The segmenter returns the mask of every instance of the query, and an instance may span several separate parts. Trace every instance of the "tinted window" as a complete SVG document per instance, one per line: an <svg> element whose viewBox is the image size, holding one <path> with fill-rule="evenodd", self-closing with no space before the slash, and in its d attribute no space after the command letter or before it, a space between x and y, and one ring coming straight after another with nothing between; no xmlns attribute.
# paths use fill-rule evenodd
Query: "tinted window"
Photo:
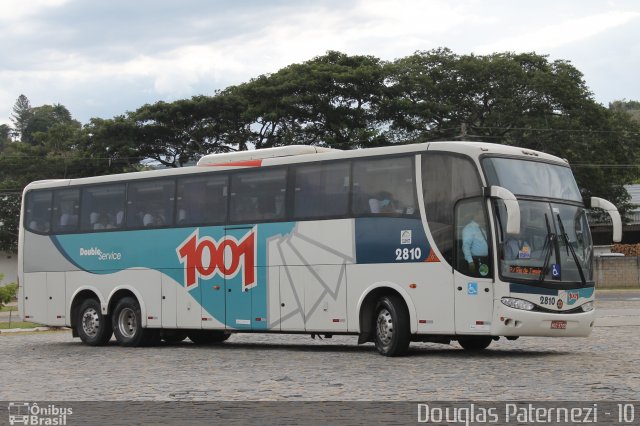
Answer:
<svg viewBox="0 0 640 426"><path fill-rule="evenodd" d="M286 170L282 169L274 170L260 170L233 174L231 180L231 221L237 223L279 219L284 218L285 214L286 182Z"/></svg>
<svg viewBox="0 0 640 426"><path fill-rule="evenodd" d="M216 224L225 222L227 213L228 179L227 175L211 175L207 176L189 177L179 179L178 183L177 202L177 216L176 221L178 225L212 224Z"/></svg>
<svg viewBox="0 0 640 426"><path fill-rule="evenodd" d="M414 215L418 213L416 206L413 161L413 157L402 157L400 158L361 160L354 163L353 180L353 210L356 215L384 214L399 215Z"/></svg>
<svg viewBox="0 0 640 426"><path fill-rule="evenodd" d="M102 230L111 229L118 229L123 227L124 223L125 193L125 184L116 184L114 185L104 185L93 187L87 187L82 190L82 200L80 220L81 228L84 231Z"/></svg>
<svg viewBox="0 0 640 426"><path fill-rule="evenodd" d="M174 199L175 195L175 185L173 180L166 179L164 180L155 180L134 182L128 184L127 207L127 226L131 228L136 228L145 227L147 228L164 226L173 224Z"/></svg>
<svg viewBox="0 0 640 426"><path fill-rule="evenodd" d="M315 164L298 167L295 172L294 214L295 218L314 218L328 216L343 216L348 214L350 164L346 162L337 163Z"/></svg>
<svg viewBox="0 0 640 426"><path fill-rule="evenodd" d="M80 190L76 189L67 189L55 191L53 201L53 219L52 224L53 232L72 232L78 229L79 222L80 200Z"/></svg>
<svg viewBox="0 0 640 426"><path fill-rule="evenodd" d="M481 195L481 181L474 163L465 158L444 153L432 153L423 154L422 163L423 189L426 215L431 233L438 248L447 261L452 265L453 259L453 245L454 207L457 201L466 198Z"/></svg>
<svg viewBox="0 0 640 426"><path fill-rule="evenodd" d="M582 201L582 197L569 167L535 161L519 160L507 158L485 158L482 163L490 185L496 185L504 187L516 195L528 195Z"/></svg>
<svg viewBox="0 0 640 426"><path fill-rule="evenodd" d="M26 206L25 223L27 229L37 232L44 233L48 233L50 229L52 195L52 191L32 191L27 194Z"/></svg>

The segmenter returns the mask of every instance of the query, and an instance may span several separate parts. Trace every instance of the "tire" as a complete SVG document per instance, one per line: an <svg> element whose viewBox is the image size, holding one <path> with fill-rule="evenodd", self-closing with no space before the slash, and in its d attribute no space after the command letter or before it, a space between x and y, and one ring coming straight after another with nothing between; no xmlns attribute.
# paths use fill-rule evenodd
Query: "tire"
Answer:
<svg viewBox="0 0 640 426"><path fill-rule="evenodd" d="M162 340L168 344L177 344L181 342L187 338L187 333L184 331L167 329L169 330L162 330L161 333Z"/></svg>
<svg viewBox="0 0 640 426"><path fill-rule="evenodd" d="M208 345L221 343L227 340L230 336L230 334L223 331L214 331L196 330L188 332L188 336L191 341L195 344L200 345Z"/></svg>
<svg viewBox="0 0 640 426"><path fill-rule="evenodd" d="M492 341L492 337L488 336L458 336L458 342L463 349L470 352L477 352L481 351L485 349L490 345Z"/></svg>
<svg viewBox="0 0 640 426"><path fill-rule="evenodd" d="M376 306L374 323L375 335L375 346L379 353L385 356L401 356L406 354L410 343L409 313L403 299L399 296L395 295L381 297Z"/></svg>
<svg viewBox="0 0 640 426"><path fill-rule="evenodd" d="M111 320L108 315L101 314L101 307L99 301L95 299L87 299L81 303L78 310L75 325L76 331L83 343L92 346L102 346L107 344L111 338L112 334L112 329Z"/></svg>
<svg viewBox="0 0 640 426"><path fill-rule="evenodd" d="M142 320L141 311L139 303L135 298L129 297L125 297L117 303L112 315L112 324L113 332L119 345L126 347L147 346L159 342L160 339L159 330L144 329L142 326Z"/></svg>

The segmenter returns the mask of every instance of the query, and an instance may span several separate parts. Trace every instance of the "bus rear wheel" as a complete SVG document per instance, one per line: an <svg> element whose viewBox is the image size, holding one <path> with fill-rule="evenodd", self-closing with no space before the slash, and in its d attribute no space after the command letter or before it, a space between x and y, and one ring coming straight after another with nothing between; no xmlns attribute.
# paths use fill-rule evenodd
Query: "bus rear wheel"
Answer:
<svg viewBox="0 0 640 426"><path fill-rule="evenodd" d="M88 299L83 301L79 308L75 323L76 331L82 342L91 346L102 346L108 343L113 333L112 328L110 317L101 313L101 307L99 301L95 299Z"/></svg>
<svg viewBox="0 0 640 426"><path fill-rule="evenodd" d="M381 298L378 302L376 307L375 328L375 346L379 353L386 356L400 356L406 354L410 341L409 316L406 306L402 298L396 295L389 295Z"/></svg>
<svg viewBox="0 0 640 426"><path fill-rule="evenodd" d="M481 351L487 348L491 343L493 339L489 336L458 336L458 342L463 349L470 352L476 352Z"/></svg>
<svg viewBox="0 0 640 426"><path fill-rule="evenodd" d="M142 346L146 346L158 343L160 339L159 330L145 329L142 326L142 322L141 311L139 303L135 298L129 297L123 297L117 304L113 312L112 321L113 332L119 345L127 347Z"/></svg>

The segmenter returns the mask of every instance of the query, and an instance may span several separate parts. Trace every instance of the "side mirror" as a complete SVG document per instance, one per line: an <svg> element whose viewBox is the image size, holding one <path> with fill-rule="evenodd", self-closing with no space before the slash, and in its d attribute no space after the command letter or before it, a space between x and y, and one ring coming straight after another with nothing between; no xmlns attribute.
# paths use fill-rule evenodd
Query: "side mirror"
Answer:
<svg viewBox="0 0 640 426"><path fill-rule="evenodd" d="M503 187L497 186L491 186L488 192L490 197L502 200L505 205L507 214L506 233L514 235L520 233L520 210L518 202L513 193Z"/></svg>
<svg viewBox="0 0 640 426"><path fill-rule="evenodd" d="M615 205L608 201L604 199L596 197L591 197L590 202L590 208L600 208L604 210L608 213L612 220L613 230L613 242L620 242L622 237L622 224L620 215Z"/></svg>

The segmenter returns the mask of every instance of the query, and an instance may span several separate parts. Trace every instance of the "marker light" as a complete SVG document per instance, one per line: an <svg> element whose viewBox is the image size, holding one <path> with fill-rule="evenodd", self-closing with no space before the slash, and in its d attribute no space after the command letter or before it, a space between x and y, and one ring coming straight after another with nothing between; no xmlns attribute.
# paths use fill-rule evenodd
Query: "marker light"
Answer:
<svg viewBox="0 0 640 426"><path fill-rule="evenodd" d="M534 309L534 304L528 301L520 299L507 297L503 297L501 300L502 303L507 306L516 309L525 310L529 311Z"/></svg>
<svg viewBox="0 0 640 426"><path fill-rule="evenodd" d="M591 302L588 302L582 305L581 307L584 313L585 312L589 312L593 310L594 308L594 304L591 300Z"/></svg>

